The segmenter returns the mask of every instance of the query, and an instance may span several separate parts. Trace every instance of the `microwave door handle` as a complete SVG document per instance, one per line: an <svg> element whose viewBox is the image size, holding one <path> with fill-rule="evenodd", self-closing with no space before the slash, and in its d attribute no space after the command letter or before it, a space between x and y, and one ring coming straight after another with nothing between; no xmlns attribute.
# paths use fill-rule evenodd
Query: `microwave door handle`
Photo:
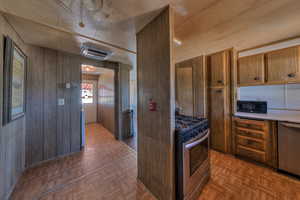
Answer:
<svg viewBox="0 0 300 200"><path fill-rule="evenodd" d="M300 124L289 123L281 122L280 124L286 127L291 128L296 128L300 129Z"/></svg>
<svg viewBox="0 0 300 200"><path fill-rule="evenodd" d="M187 144L185 146L186 149L189 149L199 144L204 141L204 140L208 138L209 134L209 132L208 130L205 136L200 138L197 140Z"/></svg>

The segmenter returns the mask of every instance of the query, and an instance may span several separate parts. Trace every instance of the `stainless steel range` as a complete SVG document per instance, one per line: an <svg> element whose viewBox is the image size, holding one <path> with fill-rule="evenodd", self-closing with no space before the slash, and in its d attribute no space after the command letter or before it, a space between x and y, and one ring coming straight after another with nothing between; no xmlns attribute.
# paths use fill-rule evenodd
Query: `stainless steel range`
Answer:
<svg viewBox="0 0 300 200"><path fill-rule="evenodd" d="M189 200L198 199L201 192L203 188L209 180L210 176L210 164L209 160L210 156L209 149L209 135L208 120L204 118L200 118L190 117L182 115L176 115L176 129L175 133L176 151L176 200Z"/></svg>

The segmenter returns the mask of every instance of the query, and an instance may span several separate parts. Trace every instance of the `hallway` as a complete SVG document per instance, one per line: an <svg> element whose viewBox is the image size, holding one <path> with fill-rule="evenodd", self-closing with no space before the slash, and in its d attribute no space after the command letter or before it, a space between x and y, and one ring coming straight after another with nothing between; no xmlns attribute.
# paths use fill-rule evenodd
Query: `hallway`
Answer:
<svg viewBox="0 0 300 200"><path fill-rule="evenodd" d="M87 132L86 141L87 145L84 151L58 160L43 164L29 170L23 175L12 196L12 200L31 200L35 199L48 200L113 200L132 200L136 199L143 200L150 200L154 199L141 185L137 183L137 173L136 152L123 143L116 141L110 133L99 124L92 124L87 126L86 131Z"/></svg>

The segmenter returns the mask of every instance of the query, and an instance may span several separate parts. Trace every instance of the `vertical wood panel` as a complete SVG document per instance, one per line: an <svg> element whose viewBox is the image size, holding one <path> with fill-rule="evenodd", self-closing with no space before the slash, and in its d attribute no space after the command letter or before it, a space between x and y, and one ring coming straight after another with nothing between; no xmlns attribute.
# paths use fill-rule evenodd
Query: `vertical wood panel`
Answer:
<svg viewBox="0 0 300 200"><path fill-rule="evenodd" d="M44 57L44 53L42 48L36 47L32 47L30 51L30 63L27 69L27 104L26 111L27 109L26 128L26 160L27 166L32 163L36 163L43 160L43 147L44 143L43 128L43 104L44 98L43 100L44 70L44 63L43 61Z"/></svg>
<svg viewBox="0 0 300 200"><path fill-rule="evenodd" d="M118 136L115 132L116 119L115 116L115 100L116 96L115 89L115 76L117 75L114 71L110 71L112 72L105 73L100 76L99 83L99 111L101 116L100 117L100 121L105 128L109 130L112 134L115 134L117 138Z"/></svg>
<svg viewBox="0 0 300 200"><path fill-rule="evenodd" d="M59 52L58 65L57 64L58 70L57 68L58 78L58 87L59 85L58 94L58 98L64 99L64 105L58 106L57 105L58 113L57 121L58 127L57 139L58 149L58 155L62 155L66 154L70 152L71 145L70 136L70 102L71 102L69 89L65 89L65 84L70 81L70 74L69 70L71 70L70 65L70 56L63 53Z"/></svg>
<svg viewBox="0 0 300 200"><path fill-rule="evenodd" d="M206 117L207 115L207 104L206 100L207 92L207 83L206 68L204 64L204 58L205 57L202 56L192 59L193 65L193 71L194 93L194 99L195 103L194 108L194 115L200 117Z"/></svg>
<svg viewBox="0 0 300 200"><path fill-rule="evenodd" d="M130 109L130 94L129 90L130 78L130 70L129 66L125 65L120 65L120 88L121 110L123 112L129 109ZM125 118L122 112L120 121L121 131L121 139L125 139L130 137L129 127L131 126L129 119Z"/></svg>
<svg viewBox="0 0 300 200"><path fill-rule="evenodd" d="M81 123L80 119L81 107L81 95L80 91L81 77L81 68L80 59L76 56L72 56L72 61L70 67L71 75L70 80L72 84L71 92L70 96L71 100L70 104L70 108L71 120L70 118L71 124L71 152L73 152L80 151L81 133Z"/></svg>
<svg viewBox="0 0 300 200"><path fill-rule="evenodd" d="M138 126L139 130L138 145L138 177L152 193L160 199L169 200L174 199L174 146L173 142L174 124L174 104L175 71L172 62L172 46L173 16L170 8L167 8L157 17L153 21L146 25L142 31L137 34L137 59L138 69L137 73L138 87ZM151 99L157 103L158 110L154 112L149 112L149 100Z"/></svg>
<svg viewBox="0 0 300 200"><path fill-rule="evenodd" d="M64 110L62 106L58 105L57 106L57 145L58 143L57 149L57 153L58 155L62 155L64 152L63 133L64 135L63 126L63 118ZM63 79L63 58L64 60L63 54L59 52L58 54L57 65L57 97L56 104L58 103L58 99L64 98Z"/></svg>
<svg viewBox="0 0 300 200"><path fill-rule="evenodd" d="M43 90L44 94L44 103L43 101L44 109L44 121L43 119L44 125L44 155L43 160L47 160L56 156L57 154L56 150L57 148L56 140L57 126L56 122L57 118L56 105L56 86L57 88L56 79L57 75L56 71L57 59L57 52L53 50L45 49L44 62L45 69L44 72L44 86Z"/></svg>

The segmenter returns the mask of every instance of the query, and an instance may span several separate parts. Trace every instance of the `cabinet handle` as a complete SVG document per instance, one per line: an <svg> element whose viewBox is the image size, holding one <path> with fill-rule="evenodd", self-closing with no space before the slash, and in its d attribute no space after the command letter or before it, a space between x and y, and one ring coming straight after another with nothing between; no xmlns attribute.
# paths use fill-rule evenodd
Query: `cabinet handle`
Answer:
<svg viewBox="0 0 300 200"><path fill-rule="evenodd" d="M222 84L224 82L221 80L216 81L220 84Z"/></svg>
<svg viewBox="0 0 300 200"><path fill-rule="evenodd" d="M222 90L216 90L217 93L222 93Z"/></svg>
<svg viewBox="0 0 300 200"><path fill-rule="evenodd" d="M288 75L289 78L294 78L296 76L295 73L291 73L289 74Z"/></svg>
<svg viewBox="0 0 300 200"><path fill-rule="evenodd" d="M253 79L257 81L261 79L259 77L255 77L255 78Z"/></svg>

